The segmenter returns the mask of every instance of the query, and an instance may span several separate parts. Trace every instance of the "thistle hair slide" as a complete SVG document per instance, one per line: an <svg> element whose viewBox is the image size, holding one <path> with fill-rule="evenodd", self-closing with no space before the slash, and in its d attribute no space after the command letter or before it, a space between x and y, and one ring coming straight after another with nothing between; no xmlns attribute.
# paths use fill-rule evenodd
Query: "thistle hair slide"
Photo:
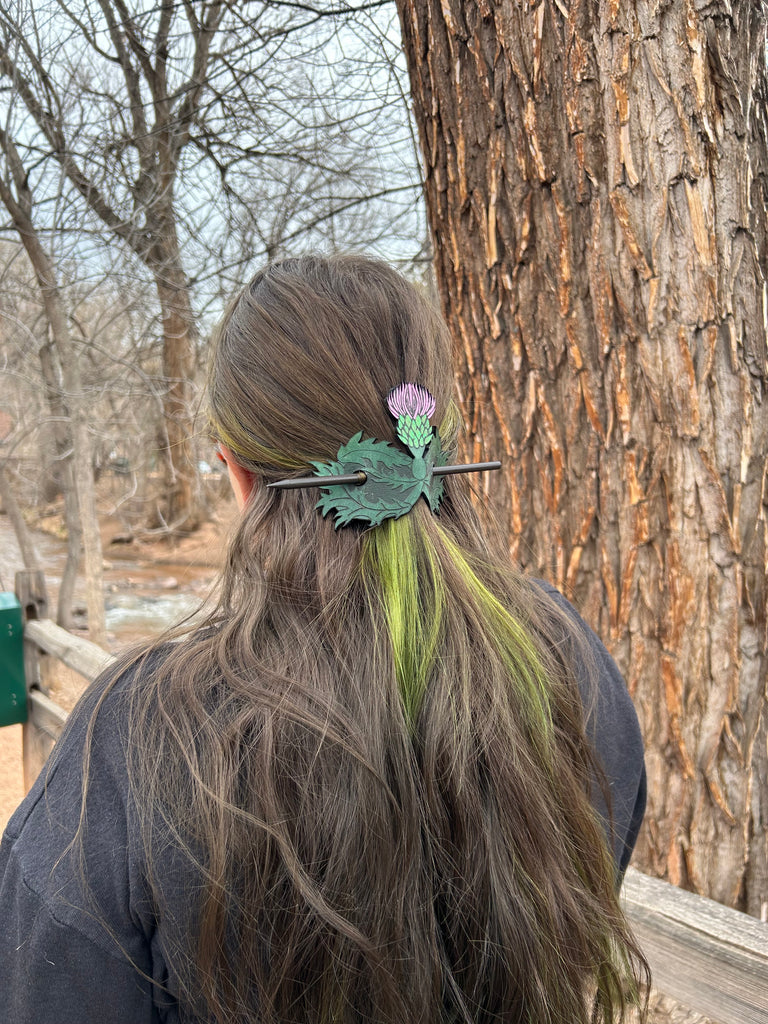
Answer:
<svg viewBox="0 0 768 1024"><path fill-rule="evenodd" d="M437 512L443 493L443 476L460 473L479 472L501 468L499 461L445 466L445 456L437 430L429 422L435 411L435 399L425 387L412 383L404 383L388 392L387 403L390 413L397 421L397 438L409 449L407 453L386 442L362 438L362 430L338 450L336 461L328 463L312 462L317 472L313 476L280 480L266 485L272 489L321 488L324 492L316 506L324 516L333 510L336 528L357 520L376 526L388 518L398 518L411 510L423 494L433 511Z"/></svg>

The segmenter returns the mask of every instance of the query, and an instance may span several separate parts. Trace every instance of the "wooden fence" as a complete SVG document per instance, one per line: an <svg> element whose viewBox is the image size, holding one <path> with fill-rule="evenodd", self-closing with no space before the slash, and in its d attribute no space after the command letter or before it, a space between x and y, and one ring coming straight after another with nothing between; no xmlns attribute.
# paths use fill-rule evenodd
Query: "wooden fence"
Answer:
<svg viewBox="0 0 768 1024"><path fill-rule="evenodd" d="M651 967L655 990L720 1024L768 1024L768 924L629 868L621 891L624 907ZM41 682L47 673L41 671L41 660L57 659L91 682L113 659L98 646L68 633L46 618L47 606L42 573L18 573L15 588L25 615L25 669L29 693L30 719L24 729L25 784L29 786L66 719L66 712L49 698Z"/></svg>
<svg viewBox="0 0 768 1024"><path fill-rule="evenodd" d="M73 635L56 625L48 616L48 602L43 573L39 571L18 572L15 579L16 595L21 605L24 622L24 667L28 698L29 718L23 729L23 766L25 791L30 788L46 759L67 718L67 712L50 698L48 682L54 669L52 662L61 662L90 683L114 659L110 654L91 642Z"/></svg>

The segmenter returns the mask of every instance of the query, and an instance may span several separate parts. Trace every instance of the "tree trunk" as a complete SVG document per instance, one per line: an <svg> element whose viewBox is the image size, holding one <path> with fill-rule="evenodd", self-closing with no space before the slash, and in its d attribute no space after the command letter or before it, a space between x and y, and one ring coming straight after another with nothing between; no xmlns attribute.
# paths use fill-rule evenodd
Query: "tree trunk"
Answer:
<svg viewBox="0 0 768 1024"><path fill-rule="evenodd" d="M67 561L60 589L57 621L66 629L72 625L72 599L82 543L85 556L86 601L90 636L95 643L104 643L106 632L103 593L103 563L92 468L92 451L87 429L87 420L77 356L73 349L67 317L51 260L41 244L31 217L32 203L26 176L20 184L20 163L11 140L4 136L3 143L8 161L14 170L19 195L15 199L8 182L0 181L0 198L10 214L29 259L41 291L48 327L48 338L41 346L39 353L48 402L51 409L57 456L61 461L61 474L68 539Z"/></svg>
<svg viewBox="0 0 768 1024"><path fill-rule="evenodd" d="M623 0L398 0L425 165L426 194L443 309L457 341L459 396L469 427L466 456L505 458L504 480L487 482L508 525L511 555L533 572L545 575L571 596L611 649L626 676L645 730L650 791L647 820L635 860L644 869L758 915L768 902L768 766L766 760L768 420L766 346L766 129L765 10L756 0Z"/></svg>
<svg viewBox="0 0 768 1024"><path fill-rule="evenodd" d="M38 555L33 541L16 499L6 466L6 460L2 459L0 463L0 497L3 503L4 510L8 516L16 537L25 570L37 570L41 568Z"/></svg>
<svg viewBox="0 0 768 1024"><path fill-rule="evenodd" d="M71 349L67 355L72 364L66 377L72 389L73 398L74 476L81 517L85 575L86 601L89 637L94 643L104 646L106 642L106 628L103 575L103 557L100 528L97 511L93 469L93 448L89 434L83 389L76 355Z"/></svg>
<svg viewBox="0 0 768 1024"><path fill-rule="evenodd" d="M90 639L99 644L105 643L106 629L103 590L103 561L92 468L92 449L87 427L87 415L76 353L72 349L70 334L58 287L50 282L53 270L44 253L36 251L33 263L40 284L50 328L50 342L43 362L49 400L54 402L59 415L69 413L69 423L59 424L57 438L69 444L62 473L62 481L68 542L67 562L59 593L57 621L66 628L72 627L72 601L81 551L84 555L86 602ZM57 365L58 396L52 398L51 367L46 374L45 362Z"/></svg>
<svg viewBox="0 0 768 1024"><path fill-rule="evenodd" d="M89 446L82 450L84 431L77 426L84 416L77 363L71 348L68 321L57 285L53 264L41 243L32 217L33 201L28 172L24 167L13 139L0 125L0 150L3 155L7 177L0 177L0 200L7 210L32 267L41 292L48 325L47 337L40 347L39 354L47 399L52 415L52 429L62 485L68 542L67 559L59 591L57 622L66 629L72 625L72 602L81 548L81 539L85 533L88 608L93 636L97 643L104 638L104 619L101 548L95 511L95 500ZM87 473L77 463L87 458ZM69 419L72 407L76 415ZM69 404L64 397L69 390Z"/></svg>
<svg viewBox="0 0 768 1024"><path fill-rule="evenodd" d="M67 535L67 556L58 595L56 621L62 628L71 629L73 624L72 608L75 588L82 550L82 533L79 506L73 474L74 447L69 409L64 399L61 366L50 335L40 347L39 355L47 405L51 412L51 429L54 445L53 457L58 465L56 477L60 484L64 502L64 519Z"/></svg>
<svg viewBox="0 0 768 1024"><path fill-rule="evenodd" d="M201 508L198 479L191 443L191 435L193 430L191 392L195 332L195 326L188 286L181 259L172 211L157 219L166 227L156 235L158 240L149 252L148 263L154 277L162 316L163 338L163 375L165 379L163 456L166 469L166 494L160 513L173 532L191 532L199 525Z"/></svg>

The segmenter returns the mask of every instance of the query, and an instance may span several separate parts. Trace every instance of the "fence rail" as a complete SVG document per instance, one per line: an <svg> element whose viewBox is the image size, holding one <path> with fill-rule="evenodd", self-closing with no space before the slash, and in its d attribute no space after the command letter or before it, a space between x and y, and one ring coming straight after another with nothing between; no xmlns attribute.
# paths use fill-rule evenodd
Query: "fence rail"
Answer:
<svg viewBox="0 0 768 1024"><path fill-rule="evenodd" d="M25 639L33 642L39 650L54 657L89 681L93 680L111 663L115 660L113 656L88 640L74 636L66 630L58 626L51 620L30 620L25 625Z"/></svg>
<svg viewBox="0 0 768 1024"><path fill-rule="evenodd" d="M652 970L654 988L685 1006L721 1024L766 1024L768 1020L768 926L756 919L701 896L680 889L668 883L628 869L621 894L625 911Z"/></svg>
<svg viewBox="0 0 768 1024"><path fill-rule="evenodd" d="M768 925L728 907L629 869L622 890L622 902L639 942L651 966L655 990L719 1024L768 1024ZM24 756L26 780L28 751L37 748L41 737L55 738L60 732L68 715L40 689L39 655L56 658L90 682L114 660L108 653L86 640L73 636L39 614L46 606L42 573L20 573L17 577L17 594L25 612L25 667L30 693L30 718L25 728ZM35 739L28 743L27 732Z"/></svg>

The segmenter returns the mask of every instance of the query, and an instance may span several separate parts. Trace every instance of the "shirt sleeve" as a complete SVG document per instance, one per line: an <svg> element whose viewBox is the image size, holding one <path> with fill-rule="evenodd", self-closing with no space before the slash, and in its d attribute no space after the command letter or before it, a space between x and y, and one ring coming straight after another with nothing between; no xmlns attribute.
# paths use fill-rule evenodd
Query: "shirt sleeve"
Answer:
<svg viewBox="0 0 768 1024"><path fill-rule="evenodd" d="M119 699L108 699L97 717L92 746L82 857L77 856L72 845L81 816L84 747L87 725L99 691L92 689L73 713L51 759L9 823L0 845L0 990L5 1018L15 1024L85 1024L108 1021L112 1024L154 1024L164 1019L155 1006L151 913L136 896L142 891L141 870L132 841L123 748L119 733Z"/></svg>
<svg viewBox="0 0 768 1024"><path fill-rule="evenodd" d="M642 737L636 712L624 681L615 662L599 638L564 597L551 585L542 581L536 581L564 614L583 645L580 651L578 642L571 647L583 706L587 736L604 775L610 799L608 806L600 785L594 787L593 802L603 820L620 876L626 870L636 843L645 811L647 788Z"/></svg>

